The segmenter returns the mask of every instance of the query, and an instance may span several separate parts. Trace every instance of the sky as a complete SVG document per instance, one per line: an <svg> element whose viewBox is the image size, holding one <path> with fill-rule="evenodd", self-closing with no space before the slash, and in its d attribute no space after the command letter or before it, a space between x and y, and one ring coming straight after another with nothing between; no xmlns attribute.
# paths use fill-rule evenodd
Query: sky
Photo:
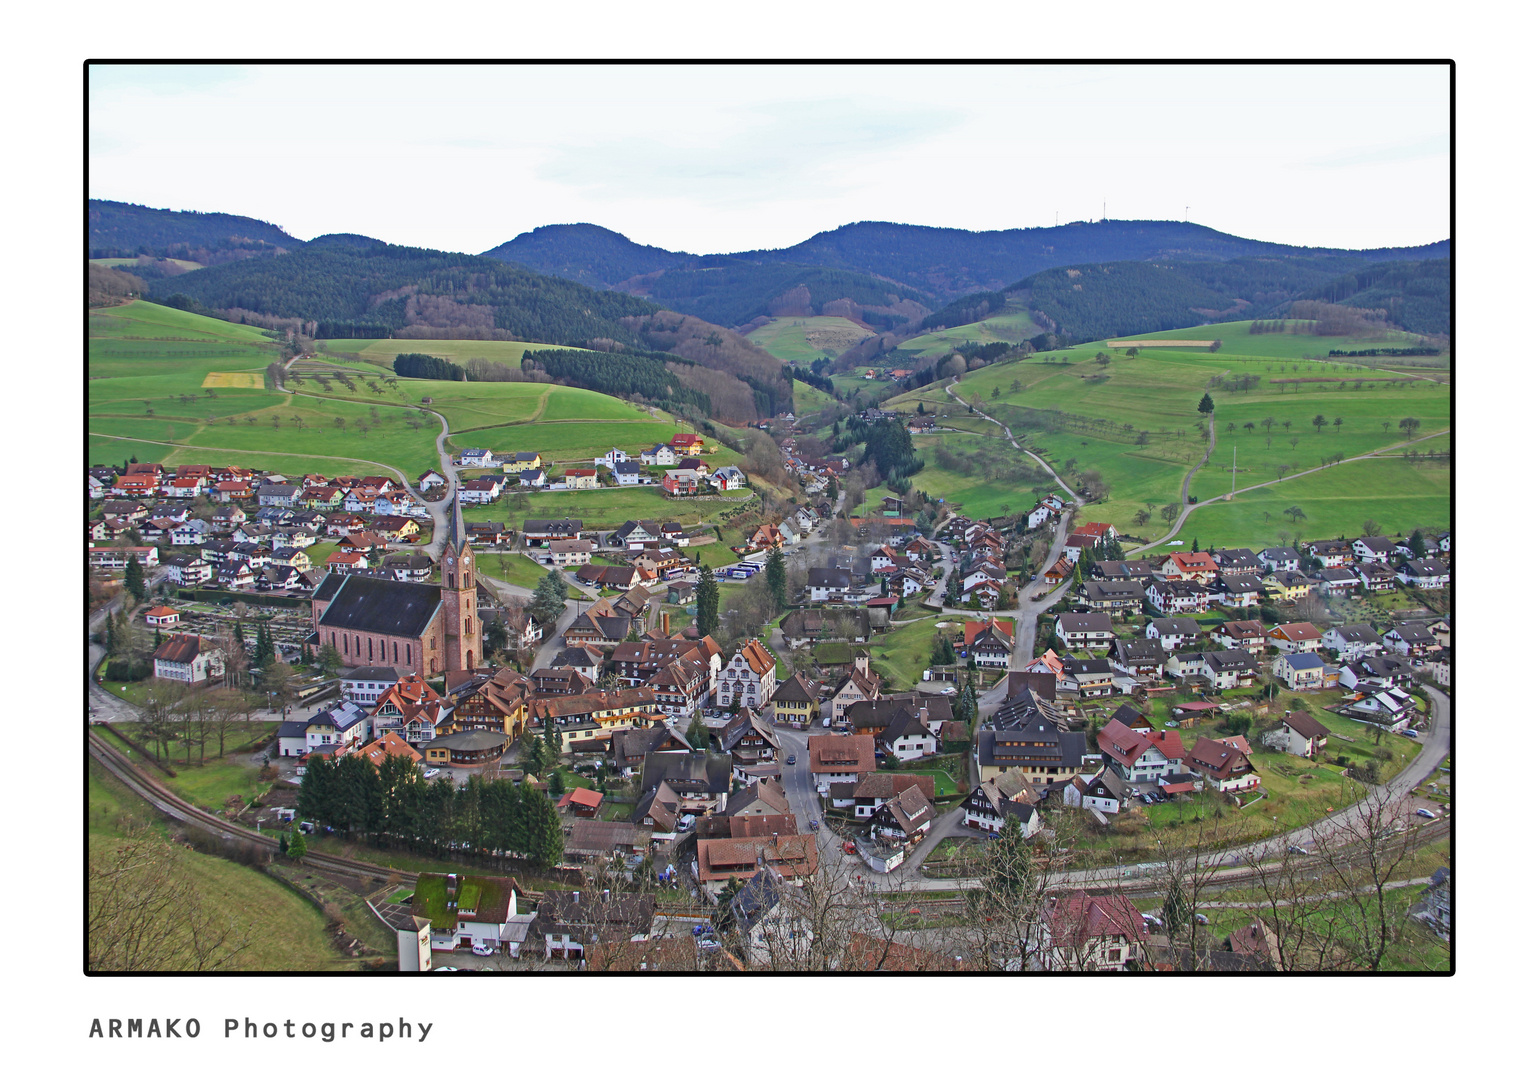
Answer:
<svg viewBox="0 0 1528 1080"><path fill-rule="evenodd" d="M699 254L785 247L852 221L877 220L978 230L1021 228L1095 219L1187 219L1235 235L1279 243L1348 248L1423 245L1449 236L1449 70L1441 65L1018 66L860 65L544 66L298 66L92 65L89 70L88 195L157 207L235 213L275 223L300 240L331 232L359 233L394 243L477 253L540 225L591 221L646 244Z"/></svg>

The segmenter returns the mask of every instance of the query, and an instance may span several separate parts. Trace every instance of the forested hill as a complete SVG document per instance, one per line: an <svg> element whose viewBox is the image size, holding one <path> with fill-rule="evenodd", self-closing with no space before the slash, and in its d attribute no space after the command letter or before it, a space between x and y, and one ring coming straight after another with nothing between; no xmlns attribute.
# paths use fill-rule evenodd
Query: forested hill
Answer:
<svg viewBox="0 0 1528 1080"><path fill-rule="evenodd" d="M595 288L608 289L627 279L680 265L694 259L690 254L637 244L620 233L592 224L541 226L483 253L485 257L518 264L540 273L557 276Z"/></svg>
<svg viewBox="0 0 1528 1080"><path fill-rule="evenodd" d="M304 243L271 223L232 214L156 209L129 203L90 199L88 209L88 246L90 258L129 258L141 255L192 260L204 264L299 249Z"/></svg>
<svg viewBox="0 0 1528 1080"><path fill-rule="evenodd" d="M1338 257L1366 262L1446 258L1450 249L1448 240L1420 247L1354 251L1301 247L1244 239L1191 223L1164 221L1108 221L1050 227L980 232L880 222L860 222L819 234L791 248L737 253L735 258L758 262L783 262L849 269L907 283L945 301L974 291L998 290L1044 269L1075 264L1169 259L1176 262L1229 260L1248 257L1311 258Z"/></svg>
<svg viewBox="0 0 1528 1080"><path fill-rule="evenodd" d="M153 295L158 302L170 302L177 293L208 309L247 311L267 316L292 317L317 322L316 337L381 337L514 339L580 346L599 338L636 346L636 333L621 324L622 317L655 314L657 305L622 293L602 292L495 260L469 255L381 244L358 248L340 244L308 248L278 257L225 264L156 284Z"/></svg>
<svg viewBox="0 0 1528 1080"><path fill-rule="evenodd" d="M1223 262L1114 262L1044 270L1008 287L1009 301L1025 305L1036 320L1075 342L1188 327L1217 321L1280 316L1300 300L1317 300L1380 312L1379 318L1402 329L1425 334L1449 333L1450 268L1447 260L1368 263L1356 254L1324 257L1241 258ZM947 310L962 310L959 302ZM990 300L995 294L977 294Z"/></svg>

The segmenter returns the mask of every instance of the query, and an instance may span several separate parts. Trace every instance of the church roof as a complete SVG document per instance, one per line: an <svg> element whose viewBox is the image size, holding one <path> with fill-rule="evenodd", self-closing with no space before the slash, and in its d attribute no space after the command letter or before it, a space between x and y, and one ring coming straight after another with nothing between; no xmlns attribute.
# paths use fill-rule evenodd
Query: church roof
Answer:
<svg viewBox="0 0 1528 1080"><path fill-rule="evenodd" d="M319 620L319 627L401 637L420 638L440 608L441 586L376 578L331 574L325 583L337 576L343 578Z"/></svg>

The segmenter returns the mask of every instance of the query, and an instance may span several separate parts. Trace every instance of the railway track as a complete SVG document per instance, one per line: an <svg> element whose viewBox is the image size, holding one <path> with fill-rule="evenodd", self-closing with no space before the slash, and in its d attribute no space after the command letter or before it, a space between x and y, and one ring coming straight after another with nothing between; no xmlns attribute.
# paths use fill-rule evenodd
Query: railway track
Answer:
<svg viewBox="0 0 1528 1080"><path fill-rule="evenodd" d="M229 822L184 800L164 785L145 776L120 752L95 731L87 731L87 742L90 755L134 793L165 816L225 840L242 840L274 851L280 848L276 837ZM310 852L303 857L306 864L316 869L383 882L391 875L411 885L417 882L418 874L347 858Z"/></svg>

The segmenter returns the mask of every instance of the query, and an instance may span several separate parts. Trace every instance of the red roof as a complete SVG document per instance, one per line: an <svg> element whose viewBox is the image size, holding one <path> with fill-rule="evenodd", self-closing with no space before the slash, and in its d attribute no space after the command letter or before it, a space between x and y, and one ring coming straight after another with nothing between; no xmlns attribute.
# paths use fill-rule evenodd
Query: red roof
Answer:
<svg viewBox="0 0 1528 1080"><path fill-rule="evenodd" d="M600 792L586 788L574 788L563 796L556 805L560 809L570 806L580 806L596 810L601 804L604 796Z"/></svg>
<svg viewBox="0 0 1528 1080"><path fill-rule="evenodd" d="M1101 522L1092 522L1077 527L1073 530L1074 534L1099 537L1105 537L1112 527L1110 524Z"/></svg>

